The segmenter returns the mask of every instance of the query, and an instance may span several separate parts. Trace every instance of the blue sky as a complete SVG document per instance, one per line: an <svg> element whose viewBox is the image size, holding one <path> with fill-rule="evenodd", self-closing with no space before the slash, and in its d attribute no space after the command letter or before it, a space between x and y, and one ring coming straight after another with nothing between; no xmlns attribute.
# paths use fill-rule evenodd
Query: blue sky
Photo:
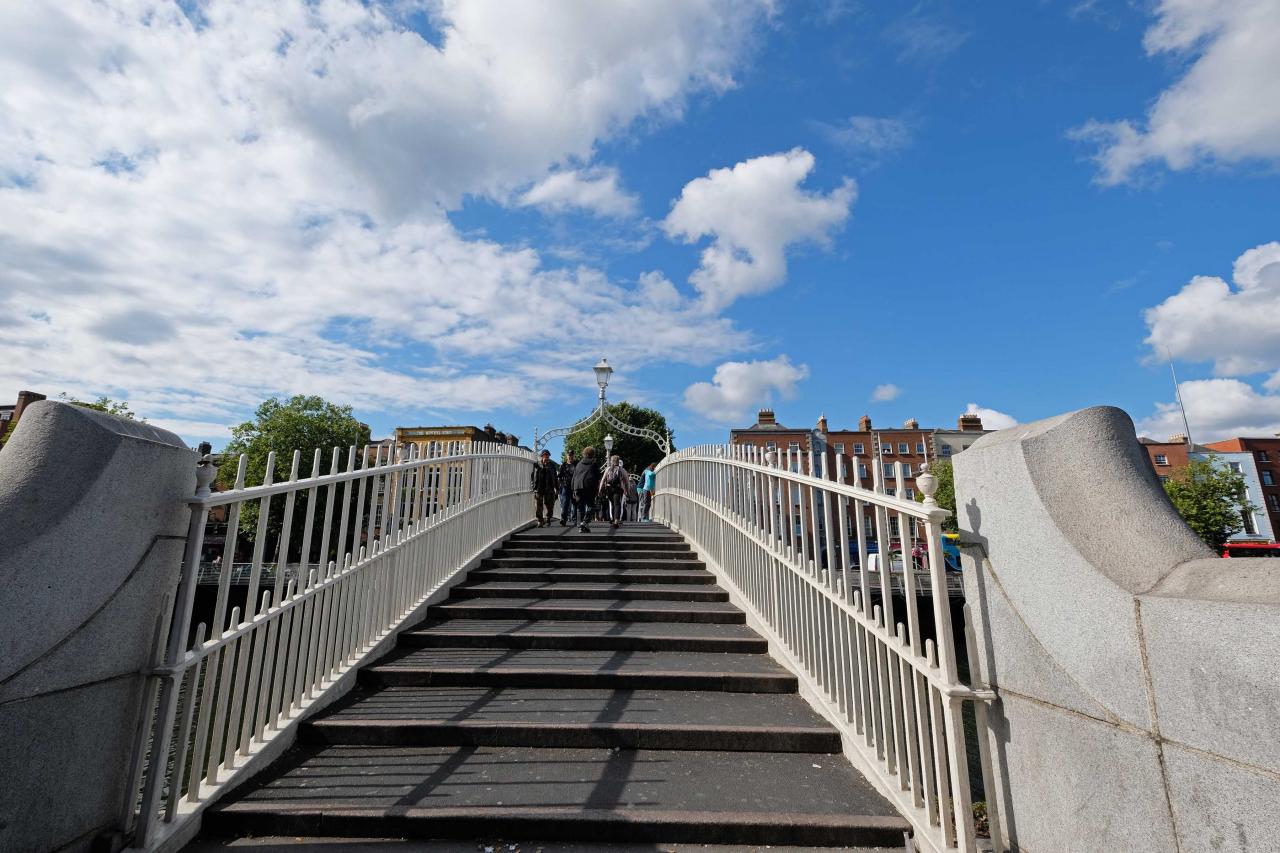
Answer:
<svg viewBox="0 0 1280 853"><path fill-rule="evenodd" d="M1280 11L1275 0L880 4L682 1L609 4L412 2L114 2L0 10L0 201L0 330L7 342L0 387L127 398L138 412L190 440L219 440L265 396L310 392L353 405L379 436L402 424L491 421L524 437L585 415L594 400L590 364L606 355L619 371L610 395L660 407L683 443L718 440L770 403L785 423L852 426L864 412L879 424L947 425L972 406L998 426L1101 403L1122 406L1153 436L1180 430L1164 351L1175 357L1196 440L1280 432Z"/></svg>

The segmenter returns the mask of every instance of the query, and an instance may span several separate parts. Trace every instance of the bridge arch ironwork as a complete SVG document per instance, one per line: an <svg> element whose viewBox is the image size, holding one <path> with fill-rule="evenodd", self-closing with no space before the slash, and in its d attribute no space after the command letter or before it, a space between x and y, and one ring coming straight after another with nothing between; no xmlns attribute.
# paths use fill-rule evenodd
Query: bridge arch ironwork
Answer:
<svg viewBox="0 0 1280 853"><path fill-rule="evenodd" d="M536 427L534 433L534 452L540 453L551 438L566 437L589 427L598 421L602 421L622 433L653 441L662 451L664 457L669 456L671 452L669 435L664 435L651 429L629 425L617 418L609 411L606 396L606 388L613 369L608 363L606 358L602 358L593 368L599 388L597 407L591 414L569 426L552 429L544 433L538 431Z"/></svg>

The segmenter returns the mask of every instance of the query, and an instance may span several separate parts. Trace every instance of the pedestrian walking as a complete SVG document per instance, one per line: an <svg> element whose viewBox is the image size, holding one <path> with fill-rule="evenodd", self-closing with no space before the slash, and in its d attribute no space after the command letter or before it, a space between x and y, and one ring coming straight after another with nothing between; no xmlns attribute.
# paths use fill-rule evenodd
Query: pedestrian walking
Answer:
<svg viewBox="0 0 1280 853"><path fill-rule="evenodd" d="M641 497L641 520L646 522L651 521L651 511L656 478L656 463L651 463L644 471L640 487Z"/></svg>
<svg viewBox="0 0 1280 853"><path fill-rule="evenodd" d="M599 492L606 504L612 527L616 528L620 526L625 504L627 475L620 456L614 455L610 459L600 479Z"/></svg>
<svg viewBox="0 0 1280 853"><path fill-rule="evenodd" d="M600 472L595 460L595 452L593 447L588 447L583 450L583 456L574 468L572 479L573 498L581 532L590 533L589 524L594 517L594 506L599 487Z"/></svg>
<svg viewBox="0 0 1280 853"><path fill-rule="evenodd" d="M577 523L579 519L579 514L573 499L573 488L572 484L574 469L577 463L574 451L568 450L558 473L558 480L561 508L561 526L566 526L570 523Z"/></svg>
<svg viewBox="0 0 1280 853"><path fill-rule="evenodd" d="M539 527L549 525L554 519L554 512L559 482L556 464L551 461L549 451L543 450L531 475L531 485L535 495L535 511Z"/></svg>

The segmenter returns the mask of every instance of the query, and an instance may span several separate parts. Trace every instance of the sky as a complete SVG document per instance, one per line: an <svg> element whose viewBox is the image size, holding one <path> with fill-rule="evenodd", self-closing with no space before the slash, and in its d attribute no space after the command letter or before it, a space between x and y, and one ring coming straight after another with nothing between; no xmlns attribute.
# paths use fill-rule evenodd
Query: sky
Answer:
<svg viewBox="0 0 1280 853"><path fill-rule="evenodd" d="M967 410L999 428L1101 403L1120 406L1157 439L1183 430L1168 363L1175 364L1195 441L1280 430L1280 0L1022 0L912 3L665 0L506 3L499 0L69 0L0 6L0 399L25 389L86 399L106 394L187 440L219 443L267 397L311 393L347 405L381 437L398 426L490 422L524 439L589 414L596 395L591 365L606 356L616 370L608 395L662 410L681 445L723 440L767 404L785 425L851 428L864 413L877 425L951 426Z"/></svg>

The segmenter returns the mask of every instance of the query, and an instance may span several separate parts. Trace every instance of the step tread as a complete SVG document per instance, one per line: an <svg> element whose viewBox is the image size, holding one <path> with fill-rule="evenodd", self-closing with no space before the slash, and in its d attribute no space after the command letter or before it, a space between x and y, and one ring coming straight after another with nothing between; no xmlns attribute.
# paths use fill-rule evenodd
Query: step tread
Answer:
<svg viewBox="0 0 1280 853"><path fill-rule="evenodd" d="M461 634L465 635L541 634L593 637L604 636L672 637L706 639L732 638L737 639L760 639L756 632L744 625L697 623L627 622L614 623L595 621L555 620L483 619L450 619L416 628L401 635L424 634L442 635Z"/></svg>
<svg viewBox="0 0 1280 853"><path fill-rule="evenodd" d="M604 812L617 818L649 815L698 815L707 820L753 820L749 814L777 823L805 820L851 826L874 817L904 828L908 825L841 756L780 753L649 750L552 749L529 747L376 747L337 745L297 748L261 776L235 800L217 805L210 810L230 815L254 811L297 812L358 812L369 815L407 815L419 810L425 818L444 810L494 810L494 814L527 812L571 820L580 815Z"/></svg>
<svg viewBox="0 0 1280 853"><path fill-rule="evenodd" d="M512 597L484 599L481 603L474 599L452 600L432 607L445 612L479 607L494 608L527 609L531 610L572 608L576 610L629 611L633 610L682 612L689 611L712 613L740 613L740 609L727 602L673 601L632 601L608 598L592 599L577 599L571 602L555 601L532 597Z"/></svg>
<svg viewBox="0 0 1280 853"><path fill-rule="evenodd" d="M759 727L778 729L835 729L796 694L735 694L729 698L722 692L689 690L674 697L670 691L640 690L578 689L571 691L542 688L427 687L392 687L379 690L360 689L313 720L311 724L395 721L442 721L491 724L514 723L691 726L724 728Z"/></svg>
<svg viewBox="0 0 1280 853"><path fill-rule="evenodd" d="M375 671L415 670L465 670L476 671L497 670L574 671L625 674L635 673L730 674L774 675L792 677L788 671L766 655L736 653L531 649L424 648L398 650L369 668Z"/></svg>
<svg viewBox="0 0 1280 853"><path fill-rule="evenodd" d="M468 581L454 588L455 592L470 591L524 593L535 594L545 597L555 597L560 593L599 592L602 599L610 594L622 594L635 592L648 594L667 593L703 597L710 595L725 594L723 590L713 585L708 587L701 585L646 583L570 581L564 580L534 581L489 581L481 578L476 581Z"/></svg>

